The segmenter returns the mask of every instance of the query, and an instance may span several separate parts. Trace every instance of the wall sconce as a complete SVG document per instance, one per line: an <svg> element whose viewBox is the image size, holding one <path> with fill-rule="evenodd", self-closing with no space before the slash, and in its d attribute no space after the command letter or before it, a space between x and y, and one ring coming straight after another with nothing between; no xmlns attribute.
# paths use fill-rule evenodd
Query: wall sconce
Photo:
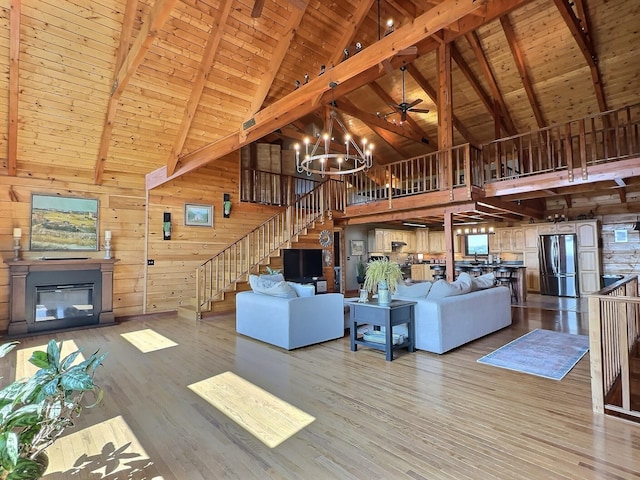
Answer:
<svg viewBox="0 0 640 480"><path fill-rule="evenodd" d="M224 218L229 218L230 216L231 206L230 195L225 193L224 195L223 193L223 214Z"/></svg>
<svg viewBox="0 0 640 480"><path fill-rule="evenodd" d="M171 213L169 212L165 212L163 218L163 239L166 240L170 240L171 238Z"/></svg>

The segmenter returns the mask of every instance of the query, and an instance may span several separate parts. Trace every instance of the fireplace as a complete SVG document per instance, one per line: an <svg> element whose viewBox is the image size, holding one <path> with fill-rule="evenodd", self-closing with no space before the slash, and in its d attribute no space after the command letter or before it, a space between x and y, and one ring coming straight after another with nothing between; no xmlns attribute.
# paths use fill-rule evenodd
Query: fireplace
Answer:
<svg viewBox="0 0 640 480"><path fill-rule="evenodd" d="M10 320L8 330L9 336L17 336L70 329L109 325L115 323L112 309L113 273L114 259L66 259L9 261L11 278L10 291Z"/></svg>

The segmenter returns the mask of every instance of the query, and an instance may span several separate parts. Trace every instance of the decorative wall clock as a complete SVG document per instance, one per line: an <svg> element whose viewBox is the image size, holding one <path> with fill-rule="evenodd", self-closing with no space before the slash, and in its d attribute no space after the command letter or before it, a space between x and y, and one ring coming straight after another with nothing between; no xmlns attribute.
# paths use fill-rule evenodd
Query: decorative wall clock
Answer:
<svg viewBox="0 0 640 480"><path fill-rule="evenodd" d="M322 230L319 235L319 242L321 246L326 247L330 246L332 243L332 239L331 232L328 230Z"/></svg>

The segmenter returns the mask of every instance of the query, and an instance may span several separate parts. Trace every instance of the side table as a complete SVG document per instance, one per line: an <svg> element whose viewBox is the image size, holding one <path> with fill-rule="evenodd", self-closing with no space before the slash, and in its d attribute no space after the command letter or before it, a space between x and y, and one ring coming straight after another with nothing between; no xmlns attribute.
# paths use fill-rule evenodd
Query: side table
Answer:
<svg viewBox="0 0 640 480"><path fill-rule="evenodd" d="M415 352L415 326L414 322L416 302L398 300L394 300L388 305L379 305L376 299L367 303L350 302L350 329L351 351L357 351L357 345L363 345L368 347L385 351L387 361L393 361L393 349L398 348L408 348L409 352ZM385 344L367 341L357 337L357 326L364 324L368 324L376 326L385 327ZM408 328L408 338L401 344L393 345L392 326L406 323Z"/></svg>

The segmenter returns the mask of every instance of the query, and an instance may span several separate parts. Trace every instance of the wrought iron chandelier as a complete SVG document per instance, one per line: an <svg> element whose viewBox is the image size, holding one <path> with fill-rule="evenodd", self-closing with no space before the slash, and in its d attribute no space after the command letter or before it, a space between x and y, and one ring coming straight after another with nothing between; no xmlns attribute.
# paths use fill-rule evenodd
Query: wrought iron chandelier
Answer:
<svg viewBox="0 0 640 480"><path fill-rule="evenodd" d="M335 176L355 173L371 168L373 164L373 145L367 143L366 139L362 139L362 145L358 145L349 133L347 129L337 116L335 110L330 109L329 122L327 131L316 137L316 141L310 149L310 138L304 138L305 152L301 159L300 144L294 146L296 153L296 165L298 173L307 173L307 175L318 174L322 176L329 175ZM345 153L331 153L330 146L333 136L333 125L335 121L344 133ZM321 143L323 152L319 153Z"/></svg>

